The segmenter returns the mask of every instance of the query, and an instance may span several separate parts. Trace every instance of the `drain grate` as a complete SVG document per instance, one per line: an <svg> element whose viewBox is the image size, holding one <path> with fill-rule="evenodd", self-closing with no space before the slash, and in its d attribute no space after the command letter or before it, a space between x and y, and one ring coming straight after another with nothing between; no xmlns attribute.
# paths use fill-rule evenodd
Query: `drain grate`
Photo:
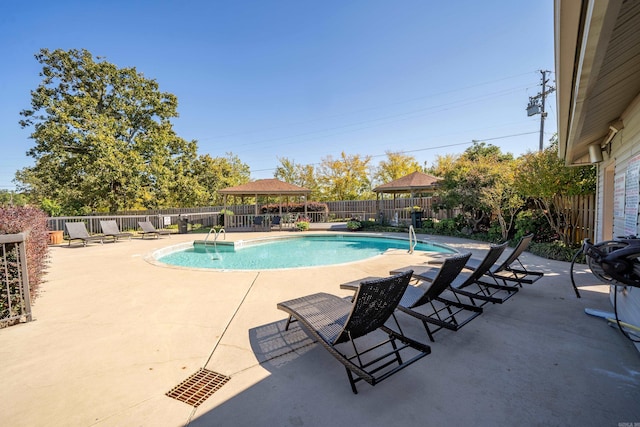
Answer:
<svg viewBox="0 0 640 427"><path fill-rule="evenodd" d="M230 377L202 368L201 369L169 391L166 395L177 400L184 402L194 407L197 407L230 380Z"/></svg>

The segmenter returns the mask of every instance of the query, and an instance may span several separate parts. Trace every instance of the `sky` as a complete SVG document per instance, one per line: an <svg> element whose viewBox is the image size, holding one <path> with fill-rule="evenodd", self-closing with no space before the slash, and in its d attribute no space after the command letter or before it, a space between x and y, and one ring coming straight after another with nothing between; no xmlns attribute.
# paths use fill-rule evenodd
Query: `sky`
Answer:
<svg viewBox="0 0 640 427"><path fill-rule="evenodd" d="M41 66L33 56L41 49L84 49L122 68L131 67L158 82L160 90L177 95L179 117L171 120L177 136L198 142L198 153L224 158L230 152L250 167L252 179L272 178L283 157L301 165L318 165L325 159L349 155L371 156L372 166L386 159L386 152L401 152L414 157L420 163L431 167L440 155L461 154L476 141L488 142L515 156L539 149L541 115L527 116L529 98L541 92L541 70L553 71L553 0L462 0L454 2L419 0L304 0L77 1L5 0L0 3L0 142L0 190L15 190L15 171L35 164L26 153L34 144L30 128L21 129L19 112L30 107L30 92L39 85ZM555 92L547 97L543 139L545 146L556 130ZM554 86L555 72L546 75Z"/></svg>

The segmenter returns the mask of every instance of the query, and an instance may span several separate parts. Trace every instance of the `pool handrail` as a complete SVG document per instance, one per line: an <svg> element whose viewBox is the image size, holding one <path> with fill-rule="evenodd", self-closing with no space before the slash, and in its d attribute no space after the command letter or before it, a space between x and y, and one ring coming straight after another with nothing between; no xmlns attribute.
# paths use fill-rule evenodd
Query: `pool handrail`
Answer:
<svg viewBox="0 0 640 427"><path fill-rule="evenodd" d="M417 244L417 239L413 225L409 225L409 248L408 253L412 254Z"/></svg>

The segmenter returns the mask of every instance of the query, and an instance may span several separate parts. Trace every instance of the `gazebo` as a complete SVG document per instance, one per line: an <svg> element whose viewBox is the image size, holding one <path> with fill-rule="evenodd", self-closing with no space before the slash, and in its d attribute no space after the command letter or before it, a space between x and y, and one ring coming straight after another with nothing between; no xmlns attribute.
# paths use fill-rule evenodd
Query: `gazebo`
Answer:
<svg viewBox="0 0 640 427"><path fill-rule="evenodd" d="M417 171L410 174L385 184L379 186L373 189L378 195L385 194L394 194L394 199L398 193L410 194L412 198L416 194L422 193L433 194L437 188L438 183L442 179Z"/></svg>
<svg viewBox="0 0 640 427"><path fill-rule="evenodd" d="M227 210L227 196L255 197L256 201L255 208L255 216L259 214L258 196L274 196L282 198L284 196L304 196L305 205L304 210L306 217L307 211L307 203L308 197L311 192L309 189L275 179L261 179L241 185L220 190L219 193L224 195L224 209ZM279 214L282 215L282 203L280 203ZM225 226L227 225L225 214Z"/></svg>
<svg viewBox="0 0 640 427"><path fill-rule="evenodd" d="M373 189L377 196L378 206L378 211L382 213L383 194L393 194L393 206L392 211L397 208L396 199L398 194L410 194L410 197L415 197L416 194L427 194L432 195L436 190L441 179L428 174L417 171L410 174L385 184L383 184Z"/></svg>

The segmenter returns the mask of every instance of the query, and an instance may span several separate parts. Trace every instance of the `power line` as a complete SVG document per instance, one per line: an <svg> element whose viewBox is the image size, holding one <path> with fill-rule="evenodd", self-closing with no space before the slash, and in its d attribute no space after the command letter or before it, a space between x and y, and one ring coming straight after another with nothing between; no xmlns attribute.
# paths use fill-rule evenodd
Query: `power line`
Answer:
<svg viewBox="0 0 640 427"><path fill-rule="evenodd" d="M425 99L432 98L457 92L466 91L474 88L496 83L530 74L530 72L518 74L476 84L435 93L412 98L405 100L399 101L389 104L375 106L326 116L304 121L284 124L267 128L256 129L247 131L235 132L228 134L207 137L198 139L198 141L205 141L215 139L220 139L263 132L282 128L286 128L316 122L322 120L337 118L369 111L382 109L392 106L400 105Z"/></svg>
<svg viewBox="0 0 640 427"><path fill-rule="evenodd" d="M366 120L359 122L304 133L249 142L242 144L234 144L236 154L244 151L236 149L242 147L246 147L278 141L318 134L334 130L343 129L355 126L361 126L356 128L310 138L302 139L297 139L291 143L278 144L278 146L296 144L316 139L325 138L370 128L398 121L411 119L419 117L425 113L436 113L466 106L477 102L481 102L488 99L513 93L523 88L521 87L505 89L501 91L466 99L424 108L403 113ZM372 124L369 126L363 126L361 125Z"/></svg>
<svg viewBox="0 0 640 427"><path fill-rule="evenodd" d="M398 153L403 154L413 153L453 147L466 145L470 145L477 142L483 142L492 141L509 138L520 136L529 135L538 133L538 131L532 131L530 132L526 132L514 134L500 136L489 138L485 138L477 140L476 139L469 141L454 143L430 147L411 150L397 151ZM252 170L251 172L265 172L272 171L276 170L275 166L274 168L269 168ZM387 155L386 153L384 154L378 154L372 155L369 157L374 158L383 157ZM313 166L320 165L322 162L317 162L308 164Z"/></svg>

